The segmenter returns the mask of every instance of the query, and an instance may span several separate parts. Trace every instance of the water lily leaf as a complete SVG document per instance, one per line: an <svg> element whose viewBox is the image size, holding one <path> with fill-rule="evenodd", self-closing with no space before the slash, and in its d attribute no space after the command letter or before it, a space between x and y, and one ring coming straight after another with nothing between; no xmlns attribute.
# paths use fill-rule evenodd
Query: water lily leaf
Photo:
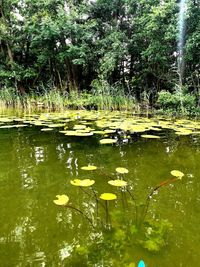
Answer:
<svg viewBox="0 0 200 267"><path fill-rule="evenodd" d="M106 134L104 131L96 130L93 131L94 134L98 134L102 135Z"/></svg>
<svg viewBox="0 0 200 267"><path fill-rule="evenodd" d="M159 139L160 137L161 136L151 135L141 135L141 137L146 138Z"/></svg>
<svg viewBox="0 0 200 267"><path fill-rule="evenodd" d="M48 124L47 126L52 128L56 128L59 127L57 128L65 126L65 123L60 123L56 124Z"/></svg>
<svg viewBox="0 0 200 267"><path fill-rule="evenodd" d="M115 133L117 131L108 129L103 131L107 134Z"/></svg>
<svg viewBox="0 0 200 267"><path fill-rule="evenodd" d="M69 201L69 197L66 195L56 195L57 199L52 201L57 205L63 206L67 204Z"/></svg>
<svg viewBox="0 0 200 267"><path fill-rule="evenodd" d="M14 128L13 125L2 125L4 126L0 126L1 129L5 129Z"/></svg>
<svg viewBox="0 0 200 267"><path fill-rule="evenodd" d="M188 130L184 130L180 131L176 131L175 134L178 135L188 135L192 134L192 131Z"/></svg>
<svg viewBox="0 0 200 267"><path fill-rule="evenodd" d="M89 166L85 166L81 167L82 170L86 170L90 171L98 169L97 168L97 167L93 165L87 165Z"/></svg>
<svg viewBox="0 0 200 267"><path fill-rule="evenodd" d="M112 144L117 142L117 140L116 139L112 139L106 138L107 139L102 139L100 140L100 144Z"/></svg>
<svg viewBox="0 0 200 267"><path fill-rule="evenodd" d="M78 132L71 130L65 130L67 131L62 131L65 135L70 136L76 136L76 133Z"/></svg>
<svg viewBox="0 0 200 267"><path fill-rule="evenodd" d="M116 179L118 180L112 180L108 181L109 184L117 187L123 187L127 185L127 182L122 180Z"/></svg>
<svg viewBox="0 0 200 267"><path fill-rule="evenodd" d="M87 128L86 127L86 125L74 125L73 129L75 130L79 130Z"/></svg>
<svg viewBox="0 0 200 267"><path fill-rule="evenodd" d="M171 174L176 177L181 179L184 175L184 173L182 173L182 172L177 170L173 170L172 172L171 170Z"/></svg>
<svg viewBox="0 0 200 267"><path fill-rule="evenodd" d="M129 170L125 168L119 167L115 169L117 170L116 171L121 174L125 174L129 172Z"/></svg>
<svg viewBox="0 0 200 267"><path fill-rule="evenodd" d="M75 180L71 180L70 183L75 186L87 187L91 186L96 182L94 180L86 179L83 180L79 179L73 179Z"/></svg>
<svg viewBox="0 0 200 267"><path fill-rule="evenodd" d="M76 131L75 136L84 137L91 136L94 134L91 132L80 132Z"/></svg>
<svg viewBox="0 0 200 267"><path fill-rule="evenodd" d="M52 131L54 129L50 128L42 128L41 131Z"/></svg>
<svg viewBox="0 0 200 267"><path fill-rule="evenodd" d="M118 197L114 194L112 193L104 193L100 195L100 199L107 200L107 201L114 200Z"/></svg>
<svg viewBox="0 0 200 267"><path fill-rule="evenodd" d="M0 122L4 122L7 123L8 121L8 123L13 121L13 119L5 118L0 118Z"/></svg>

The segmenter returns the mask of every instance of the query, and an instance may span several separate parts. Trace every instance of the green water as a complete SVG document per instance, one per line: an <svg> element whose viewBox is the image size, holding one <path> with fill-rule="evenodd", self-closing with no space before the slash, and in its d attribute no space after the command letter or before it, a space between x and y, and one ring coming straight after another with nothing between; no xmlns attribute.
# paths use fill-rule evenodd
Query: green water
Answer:
<svg viewBox="0 0 200 267"><path fill-rule="evenodd" d="M158 133L162 138L158 139L141 139L140 134L133 135L130 139L111 145L99 145L100 134L89 137L72 137L63 135L56 129L50 132L40 132L41 127L32 126L21 128L0 129L0 209L1 213L0 222L0 266L73 266L93 266L97 267L125 266L143 259L148 267L182 267L199 266L200 253L199 248L200 236L199 232L200 210L200 152L199 148L200 140L199 135L178 136L171 130L163 130ZM123 178L114 170L120 166L128 169L129 173L122 176L128 183L138 203L143 202L152 188L161 182L170 178L170 171L175 169L182 171L185 175L182 180L161 188L150 203L147 219L159 220L166 219L173 225L173 229L167 233L165 244L158 252L150 252L135 241L134 234L124 235L125 224L132 212L130 202L124 212L121 203L121 193L107 183L110 179ZM111 202L109 206L110 212L120 211L121 223L115 223L115 216L112 217L112 223L118 233L114 236L112 230L105 230L104 227L93 229L87 220L76 212L64 207L56 206L53 202L57 194L67 194L74 206L81 208L89 214L95 216L95 200L90 197L78 188L71 185L69 181L76 178L83 179L87 178L96 180L94 187L99 197L100 193L109 192L116 193L118 197L117 201ZM80 168L89 164L93 164L98 167L96 171L88 172ZM99 212L100 219L105 225L105 213L100 205ZM84 189L90 193L90 188Z"/></svg>

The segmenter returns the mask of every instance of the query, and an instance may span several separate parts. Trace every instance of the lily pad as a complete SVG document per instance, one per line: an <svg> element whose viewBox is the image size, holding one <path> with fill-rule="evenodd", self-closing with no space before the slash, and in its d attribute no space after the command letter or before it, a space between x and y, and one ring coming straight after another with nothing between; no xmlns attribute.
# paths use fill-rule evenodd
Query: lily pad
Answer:
<svg viewBox="0 0 200 267"><path fill-rule="evenodd" d="M112 193L104 193L100 195L100 199L106 200L107 201L114 200L118 197L114 194Z"/></svg>
<svg viewBox="0 0 200 267"><path fill-rule="evenodd" d="M52 131L54 129L50 128L42 128L41 131Z"/></svg>
<svg viewBox="0 0 200 267"><path fill-rule="evenodd" d="M176 177L181 179L184 175L185 174L178 170L174 170L170 172L172 175Z"/></svg>
<svg viewBox="0 0 200 267"><path fill-rule="evenodd" d="M63 206L68 204L67 203L69 202L69 197L66 195L56 195L57 199L52 201L57 205Z"/></svg>
<svg viewBox="0 0 200 267"><path fill-rule="evenodd" d="M73 179L75 180L71 180L70 183L75 186L87 187L91 186L96 182L94 180L86 179L83 180L79 179Z"/></svg>
<svg viewBox="0 0 200 267"><path fill-rule="evenodd" d="M89 166L85 166L81 167L82 170L86 170L90 171L98 169L97 168L97 167L93 165L87 165Z"/></svg>
<svg viewBox="0 0 200 267"><path fill-rule="evenodd" d="M129 170L125 168L121 167L117 167L119 168L116 168L116 171L121 174L125 174L129 172Z"/></svg>
<svg viewBox="0 0 200 267"><path fill-rule="evenodd" d="M122 180L116 179L118 180L112 180L108 181L109 184L117 187L123 187L127 185L127 182Z"/></svg>
<svg viewBox="0 0 200 267"><path fill-rule="evenodd" d="M159 139L160 137L161 136L151 135L142 135L140 136L144 138L155 139Z"/></svg>
<svg viewBox="0 0 200 267"><path fill-rule="evenodd" d="M116 139L112 139L106 138L107 139L102 139L100 140L100 144L112 144L117 142L117 140Z"/></svg>

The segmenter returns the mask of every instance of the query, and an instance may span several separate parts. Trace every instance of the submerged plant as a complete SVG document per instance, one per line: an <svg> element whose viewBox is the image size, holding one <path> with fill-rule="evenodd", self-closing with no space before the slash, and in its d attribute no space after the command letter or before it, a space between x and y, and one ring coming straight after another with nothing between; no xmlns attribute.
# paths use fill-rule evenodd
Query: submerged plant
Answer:
<svg viewBox="0 0 200 267"><path fill-rule="evenodd" d="M108 201L114 200L118 198L117 197L115 194L111 193L104 193L100 195L100 199L105 200L105 204L106 218L106 227L107 225L108 227L109 221L111 225L111 221L109 213L108 205Z"/></svg>
<svg viewBox="0 0 200 267"><path fill-rule="evenodd" d="M92 198L96 200L96 204L91 201L91 210L88 205L82 208L77 208L69 204L69 198L65 195L57 195L58 199L54 200L54 204L72 209L89 221L94 230L102 234L103 244L109 241L106 239L110 237L114 243L110 242L110 246L113 246L113 249L116 249L116 246L125 247L130 242L141 245L144 248L150 251L156 252L158 251L167 244L167 233L172 229L172 225L166 220L146 219L149 209L151 200L156 192L161 188L181 179L184 175L184 173L175 169L171 173L172 177L160 183L151 190L147 196L145 204L139 205L136 201L135 197L132 192L132 188L127 181L120 179L113 179L108 181L108 184L117 188L122 195L122 202L124 209L115 209L114 211L110 211L109 204L110 201L116 200L116 204L121 202L119 198L115 193L103 193L99 196L97 191L93 187L95 181L91 179L76 179L69 181L72 185L80 188L91 200ZM98 209L100 204L105 212L105 224L101 218ZM127 169L120 167L115 169L121 174L129 173ZM138 266L145 266L141 260ZM95 211L94 206L96 206L96 217L93 216ZM91 212L90 216L87 215L88 211ZM139 213L139 207L141 207L141 213ZM84 189L88 186L88 190ZM99 200L105 201L103 203ZM91 167L89 165L85 167Z"/></svg>
<svg viewBox="0 0 200 267"><path fill-rule="evenodd" d="M67 208L70 208L74 210L80 214L86 219L87 219L93 228L94 228L94 226L92 220L83 212L79 209L75 207L68 204L69 200L69 197L68 196L63 194L64 195L57 195L55 196L59 199L53 200L53 201L56 205L63 206Z"/></svg>

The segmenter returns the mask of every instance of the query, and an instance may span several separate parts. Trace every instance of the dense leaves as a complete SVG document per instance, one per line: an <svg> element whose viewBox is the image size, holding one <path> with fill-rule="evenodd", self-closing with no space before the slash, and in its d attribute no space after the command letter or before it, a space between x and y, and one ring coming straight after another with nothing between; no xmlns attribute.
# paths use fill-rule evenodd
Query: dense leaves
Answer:
<svg viewBox="0 0 200 267"><path fill-rule="evenodd" d="M80 91L86 90L98 94L108 94L113 90L117 95L119 91L127 95L131 95L139 100L147 101L153 104L159 92L163 90L171 92L175 90L179 80L177 65L178 5L177 1L173 0L160 1L156 0L119 0L68 0L24 0L20 1L12 0L0 0L0 89L11 87L21 94L33 92L37 93L52 88L60 88L63 92ZM199 96L200 92L200 65L199 61L200 53L200 10L199 1L188 1L187 24L185 46L185 65L184 82L187 93Z"/></svg>

